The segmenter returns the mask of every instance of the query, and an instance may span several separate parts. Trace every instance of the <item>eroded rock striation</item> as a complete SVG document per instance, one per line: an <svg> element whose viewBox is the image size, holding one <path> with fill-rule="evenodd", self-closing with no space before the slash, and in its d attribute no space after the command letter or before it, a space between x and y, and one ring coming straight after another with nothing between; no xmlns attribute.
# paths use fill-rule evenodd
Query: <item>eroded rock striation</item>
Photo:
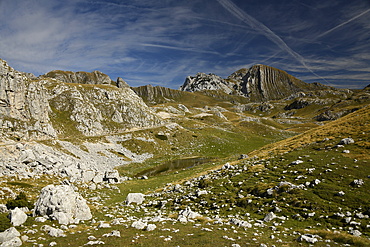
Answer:
<svg viewBox="0 0 370 247"><path fill-rule="evenodd" d="M209 90L220 90L227 94L239 95L248 98L252 101L260 101L282 99L295 93L323 89L329 89L329 87L316 83L310 84L302 81L284 71L265 65L257 64L248 69L241 69L230 75L227 79L223 79L217 75L211 74L198 73L196 76L188 76L179 90L191 92Z"/></svg>

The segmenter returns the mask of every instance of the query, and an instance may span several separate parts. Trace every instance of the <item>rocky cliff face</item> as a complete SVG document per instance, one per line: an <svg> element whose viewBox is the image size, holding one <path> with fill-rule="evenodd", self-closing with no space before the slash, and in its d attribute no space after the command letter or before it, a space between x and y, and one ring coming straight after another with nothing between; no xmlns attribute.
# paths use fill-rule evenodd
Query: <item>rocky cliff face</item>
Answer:
<svg viewBox="0 0 370 247"><path fill-rule="evenodd" d="M175 100L183 96L188 93L181 91L172 89L164 87L158 86L153 87L152 85L146 85L144 86L143 86L132 88L133 91L147 102L151 104L156 104L163 103Z"/></svg>
<svg viewBox="0 0 370 247"><path fill-rule="evenodd" d="M108 75L105 74L99 71L87 72L77 72L67 71L55 70L50 72L46 74L41 76L41 78L52 78L68 83L90 84L115 84Z"/></svg>
<svg viewBox="0 0 370 247"><path fill-rule="evenodd" d="M110 84L112 80L106 78L102 72L92 72L94 80L83 77L83 73L77 73L63 79L73 83L66 83L56 79L43 76L39 78L31 78L27 74L14 70L4 61L0 59L0 128L2 128L2 137L6 138L26 140L35 139L33 140L61 137L66 137L79 135L90 136L119 132L134 127L149 127L162 124L162 120L128 87L118 88L111 85L99 85L94 83L102 82ZM94 84L76 84L82 81ZM75 77L78 81L73 81Z"/></svg>
<svg viewBox="0 0 370 247"><path fill-rule="evenodd" d="M184 83L179 89L183 91L194 92L194 91L215 90L221 90L228 94L232 93L233 89L232 88L232 84L218 76L214 74L197 73L196 76L188 76L185 81Z"/></svg>
<svg viewBox="0 0 370 247"><path fill-rule="evenodd" d="M298 92L315 90L320 89L329 89L325 86L320 84L312 84L306 83L290 75L284 71L265 65L255 65L248 69L242 69L235 72L226 79L222 79L221 77L211 74L207 75L203 73L199 73L194 77L191 76L187 77L184 83L180 88L180 90L194 92L194 91L213 90L220 90L228 94L240 95L248 98L252 101L260 101L280 99L290 96L290 95Z"/></svg>

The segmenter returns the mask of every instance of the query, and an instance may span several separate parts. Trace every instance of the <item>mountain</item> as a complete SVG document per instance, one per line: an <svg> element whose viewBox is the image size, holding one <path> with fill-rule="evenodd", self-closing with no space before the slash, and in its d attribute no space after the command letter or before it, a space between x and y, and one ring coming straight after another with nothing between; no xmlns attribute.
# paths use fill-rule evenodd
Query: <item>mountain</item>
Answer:
<svg viewBox="0 0 370 247"><path fill-rule="evenodd" d="M120 78L115 82L102 72L82 72L54 71L39 77L13 69L4 60L0 61L0 246L7 246L69 246L99 245L112 246L283 246L307 246L313 244L320 246L370 246L369 208L370 140L370 87L360 90L335 89L317 84L307 84L277 69L261 65L235 72L226 79L200 73L190 78L183 91L152 85L131 88Z"/></svg>
<svg viewBox="0 0 370 247"><path fill-rule="evenodd" d="M333 90L333 88L322 85L318 83L306 83L290 75L286 72L269 66L259 64L247 69L241 69L230 75L227 79L223 79L217 75L211 74L198 73L196 76L188 76L179 90L191 92L209 90L220 90L227 94L231 94L243 96L250 99L252 101L261 101L281 99L289 96L294 93L318 90Z"/></svg>
<svg viewBox="0 0 370 247"><path fill-rule="evenodd" d="M108 75L105 74L99 71L87 72L80 71L78 72L67 71L57 70L53 70L41 76L41 77L45 78L52 78L68 83L90 84L111 84L115 85L115 84Z"/></svg>
<svg viewBox="0 0 370 247"><path fill-rule="evenodd" d="M18 71L9 66L4 60L0 60L0 125L3 129L1 137L13 139L30 140L53 138L62 138L70 136L93 136L124 131L131 128L156 126L162 124L163 120L159 117L128 87L119 88L112 85L112 80L106 75L97 71L91 73L54 71L38 78L33 77Z"/></svg>

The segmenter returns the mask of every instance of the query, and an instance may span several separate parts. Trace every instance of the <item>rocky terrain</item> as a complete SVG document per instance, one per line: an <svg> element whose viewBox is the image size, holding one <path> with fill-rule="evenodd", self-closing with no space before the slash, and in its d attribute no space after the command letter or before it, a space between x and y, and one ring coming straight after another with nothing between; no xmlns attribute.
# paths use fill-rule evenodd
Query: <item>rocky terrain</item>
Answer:
<svg viewBox="0 0 370 247"><path fill-rule="evenodd" d="M340 91L340 90L316 83L310 84L302 81L290 75L284 71L265 65L257 64L248 69L241 69L230 75L227 79L223 79L217 75L211 74L198 73L196 76L188 76L179 90L191 92L209 90L220 90L227 94L230 94L243 96L253 101L264 101L282 99L287 97L295 93L302 92L322 90L329 90Z"/></svg>
<svg viewBox="0 0 370 247"><path fill-rule="evenodd" d="M310 246L370 246L369 169L370 87L360 90L337 89L317 84L307 84L278 69L262 65L237 71L226 79L200 73L193 77L188 77L180 90L149 85L131 89L121 77L114 81L101 72L81 72L53 71L39 77L17 71L1 59L0 96L0 246L132 246Z"/></svg>

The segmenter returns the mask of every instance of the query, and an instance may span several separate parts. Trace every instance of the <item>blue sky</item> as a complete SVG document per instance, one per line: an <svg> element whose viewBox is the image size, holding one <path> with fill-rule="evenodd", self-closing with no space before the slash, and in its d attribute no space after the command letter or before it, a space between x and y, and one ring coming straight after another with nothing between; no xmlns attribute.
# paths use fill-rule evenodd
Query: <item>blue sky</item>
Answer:
<svg viewBox="0 0 370 247"><path fill-rule="evenodd" d="M211 73L224 77L243 67L248 68L254 64L266 64L283 70L307 82L319 82L333 86L349 88L363 88L370 83L370 0L364 0L210 0L75 0L0 0L0 57L18 70L33 73L39 75L55 69L75 71L89 71L98 70L108 74L114 81L119 75L132 86L151 84L174 88L178 88L188 75L194 75L198 72Z"/></svg>

